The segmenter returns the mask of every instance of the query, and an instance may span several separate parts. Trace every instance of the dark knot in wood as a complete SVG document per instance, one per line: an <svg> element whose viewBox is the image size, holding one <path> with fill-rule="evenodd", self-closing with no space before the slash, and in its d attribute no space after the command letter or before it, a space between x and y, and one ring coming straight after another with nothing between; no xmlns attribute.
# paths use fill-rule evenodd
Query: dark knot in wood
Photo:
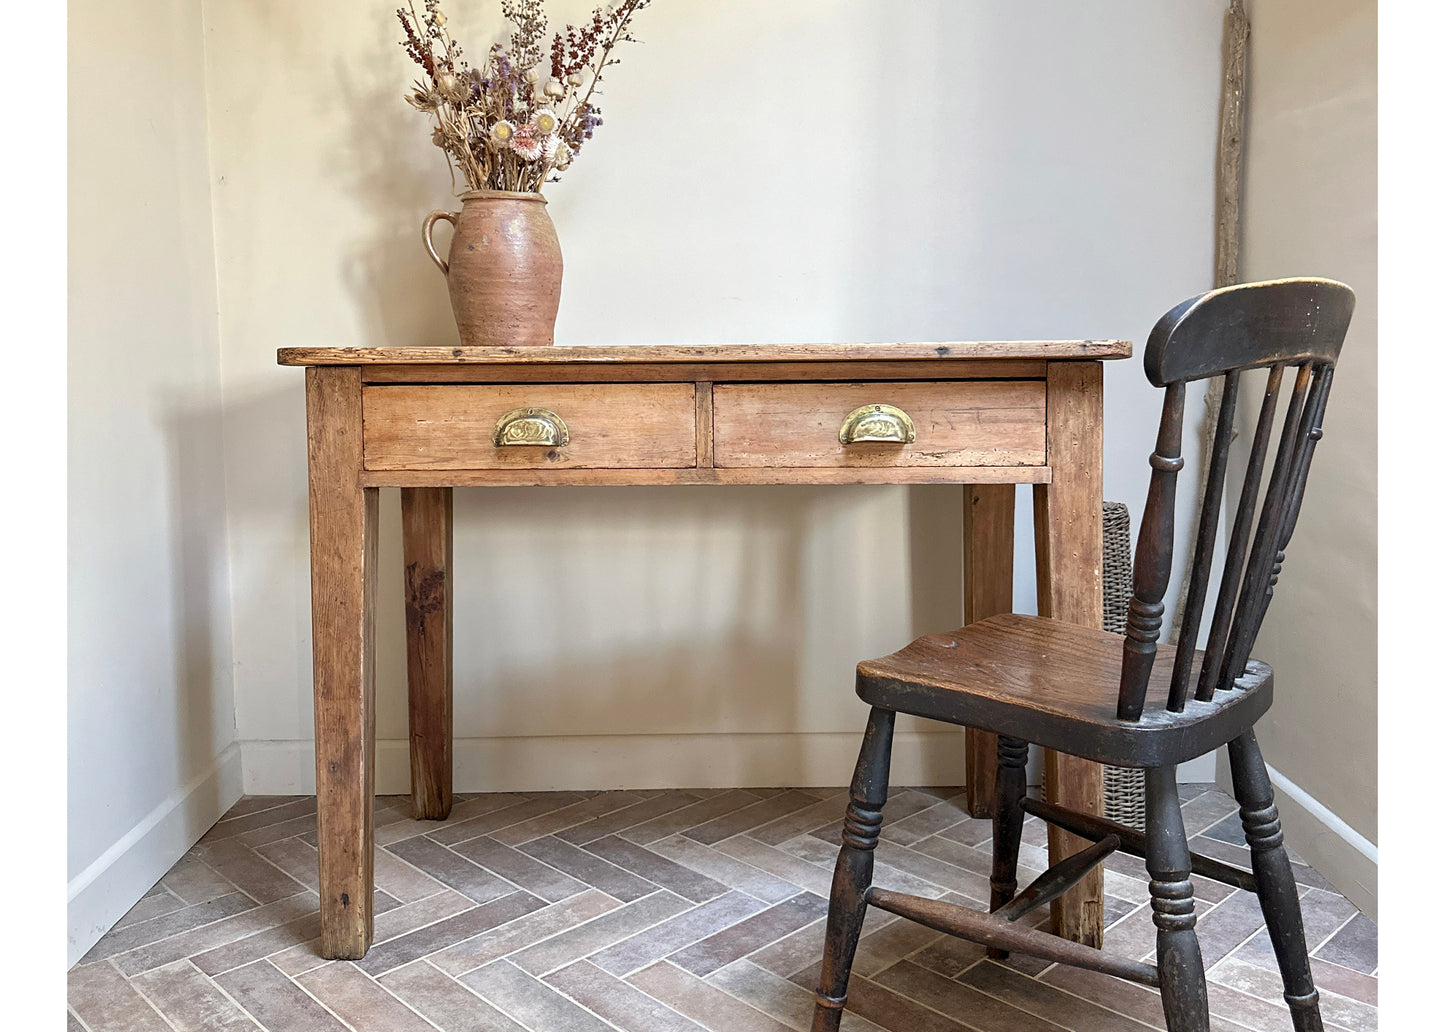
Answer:
<svg viewBox="0 0 1445 1032"><path fill-rule="evenodd" d="M433 569L421 578L417 576L419 564L408 564L406 571L406 579L408 588L406 609L409 618L426 615L442 609L445 604L446 575L444 571Z"/></svg>

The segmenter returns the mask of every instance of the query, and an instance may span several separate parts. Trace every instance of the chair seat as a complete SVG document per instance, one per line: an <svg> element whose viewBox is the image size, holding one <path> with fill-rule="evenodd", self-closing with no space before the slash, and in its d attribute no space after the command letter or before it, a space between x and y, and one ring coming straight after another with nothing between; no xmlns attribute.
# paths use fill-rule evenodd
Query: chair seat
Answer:
<svg viewBox="0 0 1445 1032"><path fill-rule="evenodd" d="M1038 617L1010 614L990 618L949 633L924 636L889 656L860 663L857 668L857 695L872 706L991 731L1115 766L1148 767L1177 764L1212 751L1250 729L1272 703L1273 672L1266 664L1251 659L1233 690L1217 692L1209 703L1193 699L1193 683L1184 713L1169 713L1165 708L1176 649L1160 644L1153 668L1143 716L1138 722L1120 721L1116 715L1124 636ZM1204 653L1197 651L1191 681L1196 681Z"/></svg>

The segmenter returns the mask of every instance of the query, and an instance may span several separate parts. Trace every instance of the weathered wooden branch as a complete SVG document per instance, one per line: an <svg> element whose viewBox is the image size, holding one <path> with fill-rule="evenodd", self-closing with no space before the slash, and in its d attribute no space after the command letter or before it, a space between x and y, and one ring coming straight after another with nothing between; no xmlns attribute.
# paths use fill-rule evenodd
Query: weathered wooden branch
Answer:
<svg viewBox="0 0 1445 1032"><path fill-rule="evenodd" d="M1244 129L1244 103L1247 78L1247 43L1250 27L1242 0L1231 0L1224 23L1224 69L1216 170L1215 289L1239 282L1242 156ZM1204 398L1204 415L1199 429L1203 450L1208 450L1221 405L1223 392L1222 378L1214 378L1209 382ZM1207 465L1199 462L1198 485L1193 517L1187 524L1196 537L1206 489ZM1181 577L1179 599L1187 597L1193 571L1187 565ZM1182 624L1176 611L1168 641L1177 644ZM1193 554L1196 542L1191 541L1188 554Z"/></svg>

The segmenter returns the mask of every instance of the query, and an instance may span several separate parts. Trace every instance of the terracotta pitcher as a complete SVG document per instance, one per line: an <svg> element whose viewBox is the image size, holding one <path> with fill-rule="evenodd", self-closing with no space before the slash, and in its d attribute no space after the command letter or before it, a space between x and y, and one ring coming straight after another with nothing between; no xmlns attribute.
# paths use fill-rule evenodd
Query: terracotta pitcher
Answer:
<svg viewBox="0 0 1445 1032"><path fill-rule="evenodd" d="M536 192L472 191L462 194L462 212L432 211L423 222L423 235L428 252L446 278L462 345L515 346L551 345L560 298L562 267L560 246L543 197ZM440 258L432 240L432 230L439 219L453 223L454 231L447 260Z"/></svg>

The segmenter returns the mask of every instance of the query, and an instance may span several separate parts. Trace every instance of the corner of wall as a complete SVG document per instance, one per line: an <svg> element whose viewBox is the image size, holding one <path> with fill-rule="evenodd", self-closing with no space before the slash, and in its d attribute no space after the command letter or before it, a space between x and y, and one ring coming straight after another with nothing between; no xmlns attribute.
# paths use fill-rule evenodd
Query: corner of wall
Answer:
<svg viewBox="0 0 1445 1032"><path fill-rule="evenodd" d="M242 797L241 750L234 741L219 754L210 768L166 798L116 843L67 885L67 966L73 966L157 881L158 875L168 871L220 817Z"/></svg>

